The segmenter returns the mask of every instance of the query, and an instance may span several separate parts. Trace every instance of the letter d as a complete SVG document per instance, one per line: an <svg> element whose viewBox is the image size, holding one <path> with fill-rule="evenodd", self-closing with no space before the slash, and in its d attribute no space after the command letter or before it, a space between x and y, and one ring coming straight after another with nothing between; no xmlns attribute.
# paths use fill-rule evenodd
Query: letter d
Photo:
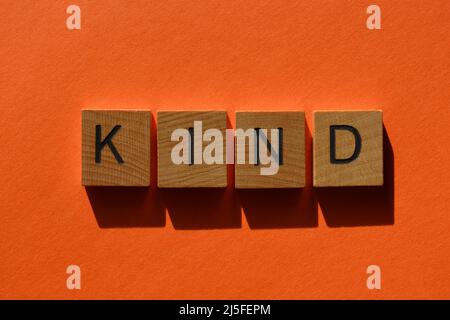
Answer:
<svg viewBox="0 0 450 320"><path fill-rule="evenodd" d="M330 162L334 164L344 164L349 163L357 159L361 151L361 137L357 129L351 126L347 125L330 125ZM351 156L347 158L337 159L336 156L336 130L344 130L348 131L353 134L355 142L354 152Z"/></svg>

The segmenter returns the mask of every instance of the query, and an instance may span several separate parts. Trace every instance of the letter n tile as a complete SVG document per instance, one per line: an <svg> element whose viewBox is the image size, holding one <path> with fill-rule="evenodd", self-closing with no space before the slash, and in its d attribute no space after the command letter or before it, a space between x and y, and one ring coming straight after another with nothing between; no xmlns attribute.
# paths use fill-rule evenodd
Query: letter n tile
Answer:
<svg viewBox="0 0 450 320"><path fill-rule="evenodd" d="M235 188L240 189L281 188L299 188L305 186L305 121L304 112L236 112L235 151L236 155L235 174ZM276 164L276 171L270 172L271 165L269 161ZM261 159L261 155L266 155L269 160L264 163ZM278 146L275 145L274 141L278 141ZM274 139L278 133L278 138Z"/></svg>

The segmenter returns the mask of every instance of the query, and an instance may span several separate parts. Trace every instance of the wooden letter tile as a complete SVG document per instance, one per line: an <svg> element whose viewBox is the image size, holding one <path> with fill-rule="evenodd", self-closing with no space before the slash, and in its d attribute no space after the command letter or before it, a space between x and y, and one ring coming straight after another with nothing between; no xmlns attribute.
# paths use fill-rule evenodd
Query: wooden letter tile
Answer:
<svg viewBox="0 0 450 320"><path fill-rule="evenodd" d="M145 111L82 110L82 185L87 186L150 186L150 127L151 112Z"/></svg>
<svg viewBox="0 0 450 320"><path fill-rule="evenodd" d="M227 117L225 111L181 111L179 112L158 112L158 131L157 135L158 145L158 187L163 188L214 188L227 186L227 172L225 144ZM214 140L218 149L211 153L215 155L217 150L217 159L222 159L212 163L205 163L204 152L208 152L208 147ZM207 139L206 133L207 129L209 132L213 131L219 135L216 140L215 138ZM186 146L182 149L180 146Z"/></svg>
<svg viewBox="0 0 450 320"><path fill-rule="evenodd" d="M320 187L339 186L379 186L383 184L383 134L382 111L376 110L368 111L322 111L314 112L314 186Z"/></svg>
<svg viewBox="0 0 450 320"><path fill-rule="evenodd" d="M236 155L235 172L235 187L240 189L249 188L295 188L304 187L305 183L305 121L304 112L237 112L236 114L235 151ZM255 139L260 141L261 129L266 129L264 138L270 142L270 149L267 144L261 143L255 148L249 148L250 138L239 138L239 128L249 133L253 132L248 130L260 130ZM250 156L253 151L255 160L262 151L267 153L272 162L265 162L250 163ZM278 146L274 146L274 142L273 131L278 131ZM245 163L239 160L239 152L245 150ZM274 171L263 174L272 163L276 164ZM269 150L272 150L274 157Z"/></svg>

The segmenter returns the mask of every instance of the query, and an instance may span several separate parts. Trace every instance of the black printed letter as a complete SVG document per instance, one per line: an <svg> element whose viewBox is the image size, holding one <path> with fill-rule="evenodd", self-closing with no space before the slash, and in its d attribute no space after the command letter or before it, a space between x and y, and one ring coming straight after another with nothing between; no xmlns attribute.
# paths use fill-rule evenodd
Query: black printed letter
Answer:
<svg viewBox="0 0 450 320"><path fill-rule="evenodd" d="M334 164L342 164L349 163L357 159L360 153L361 149L361 137L357 129L351 126L345 125L331 125L330 128L330 162ZM352 133L355 139L355 146L353 154L350 157L342 159L336 159L336 130L346 130Z"/></svg>
<svg viewBox="0 0 450 320"><path fill-rule="evenodd" d="M113 137L121 127L121 125L116 125L106 137L102 142L101 139L101 125L96 125L95 149L95 162L97 163L101 163L101 152L105 145L109 145L108 146L113 154L118 163L120 164L124 163L124 161L111 141Z"/></svg>

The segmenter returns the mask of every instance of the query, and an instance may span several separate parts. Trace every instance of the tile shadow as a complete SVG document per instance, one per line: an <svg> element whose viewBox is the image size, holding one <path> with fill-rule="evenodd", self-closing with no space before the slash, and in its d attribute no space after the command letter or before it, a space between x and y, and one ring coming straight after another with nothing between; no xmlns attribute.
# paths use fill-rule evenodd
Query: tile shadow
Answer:
<svg viewBox="0 0 450 320"><path fill-rule="evenodd" d="M313 198L311 188L302 189L276 189L254 190L239 190L239 199L243 209L248 224L251 229L297 228L312 228L318 226L317 209L317 205Z"/></svg>
<svg viewBox="0 0 450 320"><path fill-rule="evenodd" d="M186 230L190 229L194 230L209 229L241 228L241 214L240 209L236 202L233 190L228 189L167 189L161 190L162 198L173 226L175 229Z"/></svg>
<svg viewBox="0 0 450 320"><path fill-rule="evenodd" d="M335 187L317 188L316 192L319 205L327 225L330 227L348 227L363 226L394 225L394 155L391 143L385 127L383 127L384 173L384 186L374 187Z"/></svg>
<svg viewBox="0 0 450 320"><path fill-rule="evenodd" d="M155 191L149 188L135 187L86 187L86 191L98 225L101 228L107 228L160 227L165 226L165 211L159 200L157 200L158 195Z"/></svg>

